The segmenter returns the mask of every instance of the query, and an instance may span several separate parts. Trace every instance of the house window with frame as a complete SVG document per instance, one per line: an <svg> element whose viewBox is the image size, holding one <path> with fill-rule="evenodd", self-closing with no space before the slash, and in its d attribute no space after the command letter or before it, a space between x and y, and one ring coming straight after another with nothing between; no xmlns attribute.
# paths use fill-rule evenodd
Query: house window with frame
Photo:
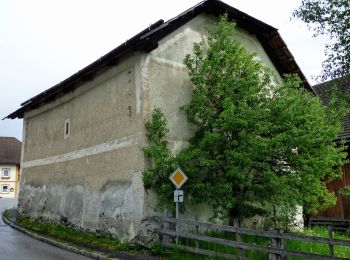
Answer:
<svg viewBox="0 0 350 260"><path fill-rule="evenodd" d="M10 169L8 168L3 168L2 171L2 175L0 176L4 179L6 179L10 178Z"/></svg>
<svg viewBox="0 0 350 260"><path fill-rule="evenodd" d="M9 193L9 185L5 184L6 185L1 185L1 193Z"/></svg>

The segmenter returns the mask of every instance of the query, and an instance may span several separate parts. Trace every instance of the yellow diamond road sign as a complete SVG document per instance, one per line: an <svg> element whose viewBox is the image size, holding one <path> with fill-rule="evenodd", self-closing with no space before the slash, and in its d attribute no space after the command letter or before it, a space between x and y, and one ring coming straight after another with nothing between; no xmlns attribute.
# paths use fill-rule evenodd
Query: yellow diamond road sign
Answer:
<svg viewBox="0 0 350 260"><path fill-rule="evenodd" d="M174 173L170 176L170 179L177 189L180 189L182 185L186 182L188 178L183 172L180 168L177 168Z"/></svg>

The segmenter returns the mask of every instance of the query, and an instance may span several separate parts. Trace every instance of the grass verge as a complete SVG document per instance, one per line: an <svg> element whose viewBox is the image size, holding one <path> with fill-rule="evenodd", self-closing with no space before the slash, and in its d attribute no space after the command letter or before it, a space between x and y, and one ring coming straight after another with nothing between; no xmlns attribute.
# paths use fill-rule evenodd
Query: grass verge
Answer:
<svg viewBox="0 0 350 260"><path fill-rule="evenodd" d="M59 224L44 220L36 220L23 216L18 215L17 218L16 224L21 227L40 235L42 235L51 239L68 244L81 249L102 253L109 257L119 257L121 251L130 256L143 256L148 253L144 248L137 244L127 243L122 242L115 236L109 233L101 232L93 232L79 229L63 224ZM5 218L9 219L9 215L6 210L3 214Z"/></svg>
<svg viewBox="0 0 350 260"><path fill-rule="evenodd" d="M7 219L9 219L9 214L8 210L6 210L3 212L3 216Z"/></svg>
<svg viewBox="0 0 350 260"><path fill-rule="evenodd" d="M328 255L329 251L328 245L318 243L314 243L297 241L287 241L286 246L287 249L305 252L321 254ZM328 232L326 228L322 227L315 227L312 229L306 229L302 232L298 233L300 235L314 236L328 238ZM334 251L336 257L350 258L350 247L342 246L334 246ZM350 240L350 233L342 232L334 232L334 239ZM294 258L297 259L307 259L305 258Z"/></svg>
<svg viewBox="0 0 350 260"><path fill-rule="evenodd" d="M150 255L168 259L196 260L197 259L221 259L216 257L208 257L185 252L179 249L166 247L159 244L153 244L149 250L135 244L123 243L116 237L109 233L97 232L91 232L71 227L66 225L53 223L54 222L39 220L34 220L27 217L17 216L17 225L38 234L66 243L76 246L76 247L94 251L101 252L111 257L116 257L121 256L115 253L122 251L135 256ZM327 255L329 250L328 245L317 243L313 243L298 241L286 241L286 249ZM239 251L232 247L205 242L199 242L200 248L228 254L237 255ZM316 227L312 229L307 229L302 232L298 232L297 235L303 235L323 237L328 237L328 232L326 228ZM242 242L259 245L267 246L269 242L267 238L242 235ZM205 231L203 235L231 240L235 240L234 233L224 232ZM250 250L245 250L245 256L249 259L263 260L268 258L267 253L263 253ZM339 246L335 246L335 256L346 258L350 258L350 247ZM350 234L335 232L333 237L337 239L350 240ZM194 247L195 245L193 240L185 239L179 239L179 244ZM5 218L9 218L9 214L6 210L3 214ZM290 260L305 259L298 257L289 257Z"/></svg>

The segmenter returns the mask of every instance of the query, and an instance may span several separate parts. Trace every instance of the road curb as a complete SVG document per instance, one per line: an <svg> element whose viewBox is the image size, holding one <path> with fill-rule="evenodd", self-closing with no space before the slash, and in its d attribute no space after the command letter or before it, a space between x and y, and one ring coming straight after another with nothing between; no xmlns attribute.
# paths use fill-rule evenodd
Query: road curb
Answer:
<svg viewBox="0 0 350 260"><path fill-rule="evenodd" d="M2 218L4 222L5 223L11 227L35 239L46 243L65 250L68 251L75 253L98 260L109 260L113 259L116 260L119 258L109 258L101 254L87 251L82 249L79 249L70 245L68 245L64 243L39 235L28 230L18 226L14 223L12 222L8 219L2 214Z"/></svg>

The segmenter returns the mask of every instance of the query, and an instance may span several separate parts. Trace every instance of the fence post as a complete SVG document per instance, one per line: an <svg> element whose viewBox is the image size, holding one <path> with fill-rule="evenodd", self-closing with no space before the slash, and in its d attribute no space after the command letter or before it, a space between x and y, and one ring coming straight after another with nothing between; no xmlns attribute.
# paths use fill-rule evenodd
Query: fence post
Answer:
<svg viewBox="0 0 350 260"><path fill-rule="evenodd" d="M272 249L276 248L277 244L277 242L275 238L270 237L269 242L269 248L273 248ZM271 260L278 260L278 255L277 255L273 253L269 253L269 255L268 259Z"/></svg>
<svg viewBox="0 0 350 260"><path fill-rule="evenodd" d="M163 212L163 216L162 220L163 224L163 230L169 230L170 225L169 222L165 221L165 218L169 217L168 216L168 212L167 208L164 208ZM170 239L169 235L167 235L163 234L162 239L162 244L169 244Z"/></svg>
<svg viewBox="0 0 350 260"><path fill-rule="evenodd" d="M333 230L332 226L328 226L328 230L329 242L329 256L334 256L334 252L333 239Z"/></svg>
<svg viewBox="0 0 350 260"><path fill-rule="evenodd" d="M283 260L287 260L288 258L288 257L284 255L285 249L285 241L282 237L280 240L279 238L279 248L280 248L282 252L281 255L281 259Z"/></svg>
<svg viewBox="0 0 350 260"><path fill-rule="evenodd" d="M196 233L196 235L199 235L199 225L195 225ZM195 248L198 249L199 249L199 241L197 240L195 240ZM195 217L195 221L198 221L198 216L196 213Z"/></svg>
<svg viewBox="0 0 350 260"><path fill-rule="evenodd" d="M242 241L241 238L241 234L237 232L239 232L239 230L240 229L236 228L235 238L237 242L241 242ZM241 248L237 249L239 250L239 259L243 258L245 257L244 252L245 251Z"/></svg>
<svg viewBox="0 0 350 260"><path fill-rule="evenodd" d="M285 246L284 243L284 239L282 238L276 238L270 237L269 247L273 249L276 249L281 251L278 253L269 253L269 260L283 260L287 258L284 255Z"/></svg>

